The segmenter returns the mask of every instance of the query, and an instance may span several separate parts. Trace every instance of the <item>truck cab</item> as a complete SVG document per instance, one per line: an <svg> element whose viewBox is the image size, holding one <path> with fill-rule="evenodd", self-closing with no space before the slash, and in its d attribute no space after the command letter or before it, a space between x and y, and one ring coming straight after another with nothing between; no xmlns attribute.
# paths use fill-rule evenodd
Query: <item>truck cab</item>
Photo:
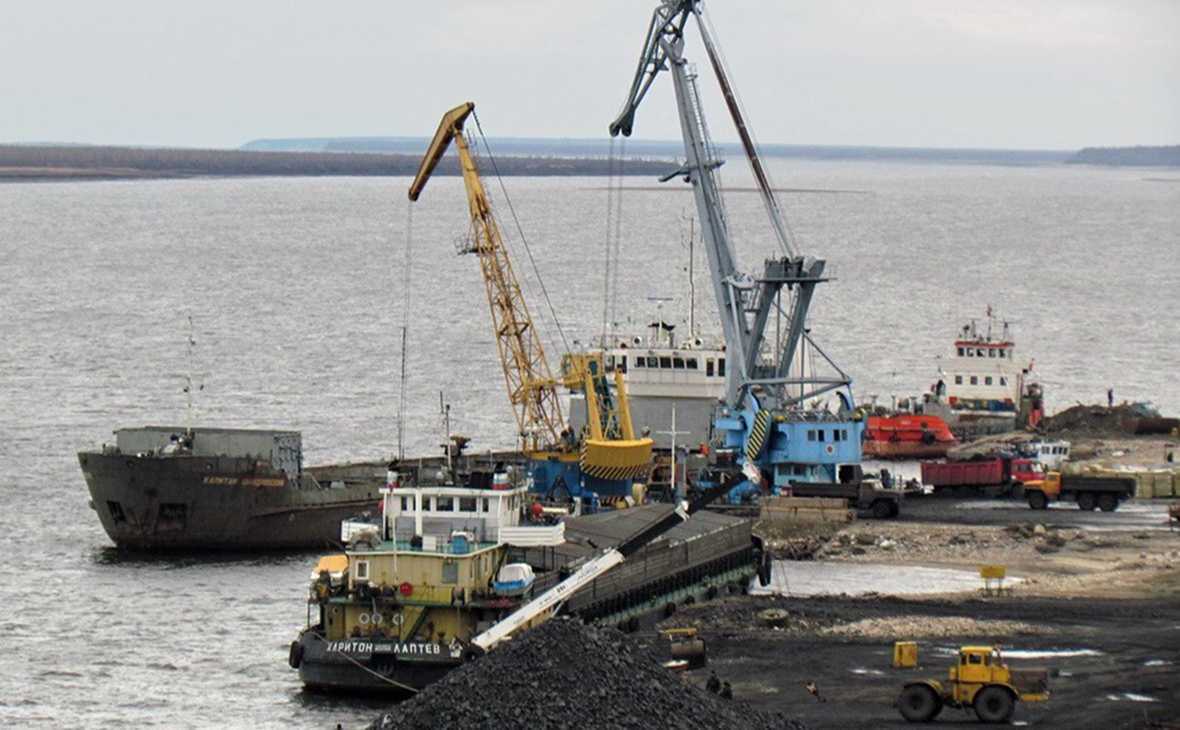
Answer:
<svg viewBox="0 0 1180 730"><path fill-rule="evenodd" d="M1046 475L1036 460L1025 458L1010 459L1007 465L1009 480L1013 488L1030 482L1040 480Z"/></svg>
<svg viewBox="0 0 1180 730"><path fill-rule="evenodd" d="M1038 479L1032 480L1025 483L1026 491L1038 491L1042 493L1048 501L1054 501L1059 497L1061 489L1061 472L1047 472Z"/></svg>

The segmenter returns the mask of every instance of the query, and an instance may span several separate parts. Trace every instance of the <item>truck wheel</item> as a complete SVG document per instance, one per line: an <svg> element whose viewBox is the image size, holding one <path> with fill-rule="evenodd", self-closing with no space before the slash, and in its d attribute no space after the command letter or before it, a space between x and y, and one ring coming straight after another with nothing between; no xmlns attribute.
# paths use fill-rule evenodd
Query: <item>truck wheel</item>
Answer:
<svg viewBox="0 0 1180 730"><path fill-rule="evenodd" d="M1015 707L1015 698L1011 691L1003 687L993 685L982 688L976 695L973 702L973 707L978 718L983 722L996 723L1007 723L1012 717Z"/></svg>
<svg viewBox="0 0 1180 730"><path fill-rule="evenodd" d="M1031 509L1038 510L1046 509L1048 502L1046 495L1043 492L1039 491L1033 491L1028 493L1028 502Z"/></svg>
<svg viewBox="0 0 1180 730"><path fill-rule="evenodd" d="M1094 494L1091 492L1082 492L1077 495L1077 504L1081 510L1088 511L1095 509L1097 505L1097 501Z"/></svg>
<svg viewBox="0 0 1180 730"><path fill-rule="evenodd" d="M877 519L886 519L892 516L892 508L890 502L883 500L878 500L873 503L871 507L872 516Z"/></svg>
<svg viewBox="0 0 1180 730"><path fill-rule="evenodd" d="M1110 493L1104 493L1099 495L1097 504L1100 509L1105 512L1112 512L1118 509L1119 501L1117 495Z"/></svg>
<svg viewBox="0 0 1180 730"><path fill-rule="evenodd" d="M934 719L942 709L943 702L934 689L927 685L921 684L906 685L903 689L898 702L898 707L903 717L910 722L928 722Z"/></svg>

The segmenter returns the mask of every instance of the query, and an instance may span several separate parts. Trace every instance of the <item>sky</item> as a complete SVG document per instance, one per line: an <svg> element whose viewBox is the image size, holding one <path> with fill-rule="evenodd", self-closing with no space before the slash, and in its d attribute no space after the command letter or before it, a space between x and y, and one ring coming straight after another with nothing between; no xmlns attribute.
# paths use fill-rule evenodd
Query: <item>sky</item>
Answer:
<svg viewBox="0 0 1180 730"><path fill-rule="evenodd" d="M9 0L0 0L0 143L46 142L232 148L257 138L348 136L430 136L446 109L473 100L488 137L604 138L630 86L655 0ZM1180 0L705 0L705 11L758 140L784 144L1069 150L1089 146L1180 144ZM663 74L639 110L634 135L644 139L678 139L670 76ZM733 141L694 26L686 56L699 64L711 129L718 141Z"/></svg>

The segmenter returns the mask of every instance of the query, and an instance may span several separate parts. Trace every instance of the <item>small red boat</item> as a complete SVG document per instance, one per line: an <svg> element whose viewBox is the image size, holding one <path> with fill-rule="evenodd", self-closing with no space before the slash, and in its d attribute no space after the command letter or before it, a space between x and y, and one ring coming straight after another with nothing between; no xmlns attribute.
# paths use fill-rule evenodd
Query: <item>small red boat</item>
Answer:
<svg viewBox="0 0 1180 730"><path fill-rule="evenodd" d="M863 455L868 458L931 458L945 456L949 449L957 445L958 441L941 416L900 414L891 416L868 416L862 447Z"/></svg>

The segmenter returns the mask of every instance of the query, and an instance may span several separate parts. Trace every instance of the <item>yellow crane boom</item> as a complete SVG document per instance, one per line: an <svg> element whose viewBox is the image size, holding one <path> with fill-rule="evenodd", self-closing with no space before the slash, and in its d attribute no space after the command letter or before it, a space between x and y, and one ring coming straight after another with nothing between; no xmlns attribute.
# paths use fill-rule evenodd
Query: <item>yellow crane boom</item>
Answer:
<svg viewBox="0 0 1180 730"><path fill-rule="evenodd" d="M524 452L535 458L577 464L582 473L605 481L624 482L646 475L651 460L652 440L648 438L635 439L621 374L616 376L614 397L604 371L601 353L570 354L564 358L562 383L571 390L585 393L588 412L585 434L571 434L567 428L554 379L503 242L475 162L463 132L464 123L475 109L470 101L445 113L408 193L414 202L452 142L457 152L466 189L473 232L473 242L469 252L478 253L510 401L513 405Z"/></svg>
<svg viewBox="0 0 1180 730"><path fill-rule="evenodd" d="M474 103L468 102L446 112L409 191L410 201L416 201L438 163L453 142L459 158L469 204L473 236L472 252L478 253L506 384L525 451L552 450L559 448L564 422L557 387L504 245L476 164L463 133L464 123L474 110Z"/></svg>

